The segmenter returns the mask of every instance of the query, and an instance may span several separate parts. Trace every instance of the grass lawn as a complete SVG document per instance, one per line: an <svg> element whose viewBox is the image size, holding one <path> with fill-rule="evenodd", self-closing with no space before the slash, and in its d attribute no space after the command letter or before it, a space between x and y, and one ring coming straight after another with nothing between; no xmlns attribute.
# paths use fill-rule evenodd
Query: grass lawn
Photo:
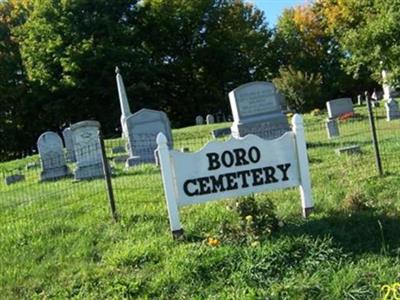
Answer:
<svg viewBox="0 0 400 300"><path fill-rule="evenodd" d="M314 212L309 219L302 219L299 193L297 188L255 195L253 199L231 199L181 208L181 220L186 233L182 239L176 241L171 238L162 184L159 169L152 165L145 165L125 171L122 165L114 165L113 185L120 219L118 223L111 222L104 180L77 182L67 178L56 182L38 183L40 169L24 170L26 163L38 159L33 157L0 164L0 173L20 172L25 174L27 180L10 186L0 185L0 294L2 299L62 299L66 298L87 299L188 299L380 299L382 285L400 282L400 141L400 120L385 122L383 106L377 109L377 124L385 176L377 176L366 111L364 107L356 107L357 118L339 124L341 138L328 140L324 124L325 114L318 116L305 115L305 120L315 208ZM191 151L197 150L212 138L209 130L230 125L226 123L182 128L173 131L175 148L187 147ZM361 145L362 154L349 156L335 154L334 148L353 144ZM118 139L105 141L108 148L123 142Z"/></svg>

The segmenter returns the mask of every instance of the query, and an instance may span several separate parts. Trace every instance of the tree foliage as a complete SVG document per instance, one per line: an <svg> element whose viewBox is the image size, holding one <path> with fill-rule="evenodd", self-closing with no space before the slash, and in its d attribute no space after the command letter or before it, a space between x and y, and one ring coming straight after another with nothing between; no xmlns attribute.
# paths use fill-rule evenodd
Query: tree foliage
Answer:
<svg viewBox="0 0 400 300"><path fill-rule="evenodd" d="M287 103L291 109L300 113L311 110L317 106L321 91L322 77L320 73L314 74L310 74L294 68L290 66L287 68L281 68L279 71L279 76L272 81L280 91L285 95Z"/></svg>

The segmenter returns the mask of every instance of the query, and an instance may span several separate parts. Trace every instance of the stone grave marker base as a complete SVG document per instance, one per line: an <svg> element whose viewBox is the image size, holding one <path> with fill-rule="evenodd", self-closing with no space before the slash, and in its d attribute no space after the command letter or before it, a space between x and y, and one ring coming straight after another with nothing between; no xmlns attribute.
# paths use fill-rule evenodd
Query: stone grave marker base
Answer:
<svg viewBox="0 0 400 300"><path fill-rule="evenodd" d="M97 163L99 164L95 164L86 166L79 166L75 171L74 177L76 181L77 180L90 179L104 177L104 175L102 163Z"/></svg>

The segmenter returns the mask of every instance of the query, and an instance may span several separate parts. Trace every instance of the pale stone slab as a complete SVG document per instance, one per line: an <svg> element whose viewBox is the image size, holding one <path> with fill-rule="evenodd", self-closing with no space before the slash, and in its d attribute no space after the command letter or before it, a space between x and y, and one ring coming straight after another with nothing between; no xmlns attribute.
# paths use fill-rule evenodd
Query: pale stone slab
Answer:
<svg viewBox="0 0 400 300"><path fill-rule="evenodd" d="M102 177L104 176L101 155L101 148L98 134L100 127L100 123L96 121L84 121L71 125L71 128L74 146L76 158L76 162L75 179L79 180L84 179L88 179Z"/></svg>
<svg viewBox="0 0 400 300"><path fill-rule="evenodd" d="M231 128L232 135L235 137L243 137L249 134L255 134L265 139L274 139L280 136L284 133L290 130L287 118L282 112L281 108L280 97L275 87L272 83L264 82L252 82L240 86L229 93L229 97L234 121Z"/></svg>
<svg viewBox="0 0 400 300"><path fill-rule="evenodd" d="M40 177L41 181L54 180L69 176L71 174L65 160L62 140L58 134L54 132L49 131L44 133L38 138L37 145L41 161L42 173L41 171Z"/></svg>
<svg viewBox="0 0 400 300"><path fill-rule="evenodd" d="M342 98L338 99L332 100L326 103L327 107L328 113L329 118L336 118L343 114L348 113L354 113L352 99L350 98Z"/></svg>
<svg viewBox="0 0 400 300"><path fill-rule="evenodd" d="M211 133L214 139L216 138L223 137L229 135L231 135L231 128L227 127L228 128L221 128L213 130L212 131Z"/></svg>
<svg viewBox="0 0 400 300"><path fill-rule="evenodd" d="M330 139L340 136L338 124L336 119L327 119L326 122L326 127L329 140Z"/></svg>
<svg viewBox="0 0 400 300"><path fill-rule="evenodd" d="M204 124L204 118L202 116L198 115L197 117L196 115L195 123L196 121L196 125L200 125Z"/></svg>
<svg viewBox="0 0 400 300"><path fill-rule="evenodd" d="M125 153L126 151L125 147L123 146L117 146L112 148L112 153L114 154Z"/></svg>
<svg viewBox="0 0 400 300"><path fill-rule="evenodd" d="M387 117L386 120L388 121L392 121L398 119L400 119L400 112L398 103L393 99L391 97L385 104L386 113Z"/></svg>
<svg viewBox="0 0 400 300"><path fill-rule="evenodd" d="M25 180L25 176L20 174L15 174L13 175L7 176L5 179L5 183L6 185L10 185L18 182L23 181Z"/></svg>
<svg viewBox="0 0 400 300"><path fill-rule="evenodd" d="M335 150L336 154L340 155L343 154L360 154L361 152L360 146L358 145L351 145L353 146L344 147L336 149Z"/></svg>
<svg viewBox="0 0 400 300"><path fill-rule="evenodd" d="M142 163L156 163L154 152L157 148L156 137L161 132L167 136L169 148L173 146L172 133L169 120L166 114L161 111L146 109L142 109L127 118L126 122L129 134L128 136L129 148L129 158L127 161L127 168Z"/></svg>
<svg viewBox="0 0 400 300"><path fill-rule="evenodd" d="M66 128L65 128L62 133L66 150L67 160L71 162L76 162L76 158L75 155L73 142L72 135L70 127Z"/></svg>
<svg viewBox="0 0 400 300"><path fill-rule="evenodd" d="M206 116L206 122L207 124L211 124L215 123L215 119L213 115L209 114Z"/></svg>

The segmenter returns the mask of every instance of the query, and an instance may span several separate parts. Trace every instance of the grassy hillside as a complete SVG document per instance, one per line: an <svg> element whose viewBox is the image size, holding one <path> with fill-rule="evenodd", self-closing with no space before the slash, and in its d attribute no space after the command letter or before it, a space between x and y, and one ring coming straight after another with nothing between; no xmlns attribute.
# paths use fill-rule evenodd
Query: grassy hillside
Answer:
<svg viewBox="0 0 400 300"><path fill-rule="evenodd" d="M305 116L315 210L308 220L301 218L299 194L297 188L255 195L255 203L252 198L232 199L187 207L181 210L185 236L179 240L173 240L170 235L165 201L158 167L147 165L125 171L122 165L113 165L114 171L113 183L120 219L117 224L111 221L103 179L77 183L67 179L55 182L38 183L38 170L23 171L27 162L38 158L32 157L0 165L0 173L20 168L26 177L26 181L8 186L0 185L0 294L3 299L33 298L115 299L153 298L162 299L379 299L382 285L400 281L400 220L400 163L397 157L400 152L400 120L388 123L383 118L383 107L377 110L378 135L386 174L381 179L376 173L365 108L357 108L358 118L340 124L341 138L328 141L323 121L326 116ZM211 138L209 130L230 124L216 124L185 128L174 130L175 148L187 147L192 151L198 149ZM334 148L352 144L361 145L362 155L336 156ZM107 141L108 147L123 143L119 139Z"/></svg>

